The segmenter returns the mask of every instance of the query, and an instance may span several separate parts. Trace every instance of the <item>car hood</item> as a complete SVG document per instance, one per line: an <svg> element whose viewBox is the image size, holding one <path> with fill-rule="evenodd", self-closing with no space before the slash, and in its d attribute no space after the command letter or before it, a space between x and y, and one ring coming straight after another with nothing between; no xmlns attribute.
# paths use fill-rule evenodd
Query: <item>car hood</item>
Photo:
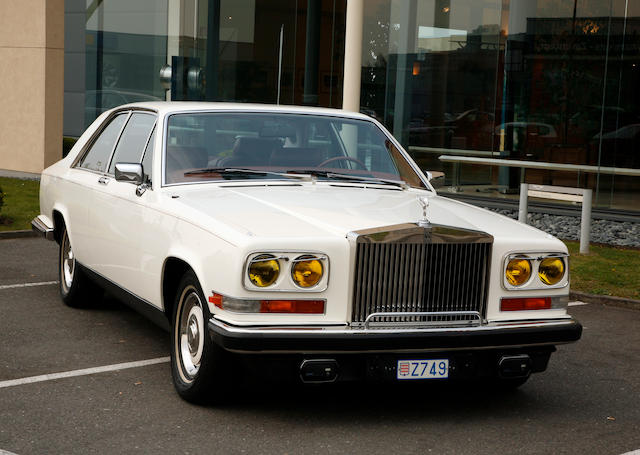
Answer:
<svg viewBox="0 0 640 455"><path fill-rule="evenodd" d="M481 231L497 236L518 238L526 234L527 238L549 236L533 228L492 212L436 195L429 191L381 186L365 187L361 185L318 183L304 183L286 186L281 184L235 186L211 185L197 185L178 187L172 190L171 202L180 205L176 209L191 222L218 234L234 232L239 235L255 237L312 237L343 236L352 231L406 223L414 223L423 219L423 208L418 198L425 197L430 201L426 211L426 217L431 223Z"/></svg>

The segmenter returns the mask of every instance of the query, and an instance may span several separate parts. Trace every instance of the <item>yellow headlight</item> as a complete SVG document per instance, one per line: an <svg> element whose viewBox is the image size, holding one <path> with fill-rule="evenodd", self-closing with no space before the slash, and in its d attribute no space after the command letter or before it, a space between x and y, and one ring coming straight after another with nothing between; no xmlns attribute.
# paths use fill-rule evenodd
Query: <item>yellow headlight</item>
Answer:
<svg viewBox="0 0 640 455"><path fill-rule="evenodd" d="M548 285L555 285L563 278L565 270L564 261L560 258L545 258L540 264L538 272L539 277L542 282Z"/></svg>
<svg viewBox="0 0 640 455"><path fill-rule="evenodd" d="M279 275L280 269L278 262L273 256L267 255L260 255L253 259L249 266L249 270L248 271L251 282L257 286L262 287L266 287L272 285L277 279Z"/></svg>
<svg viewBox="0 0 640 455"><path fill-rule="evenodd" d="M323 266L321 260L310 258L306 261L304 257L300 257L294 264L292 270L292 276L297 285L304 288L315 286L321 279L323 275Z"/></svg>
<svg viewBox="0 0 640 455"><path fill-rule="evenodd" d="M515 286L519 286L525 283L529 280L531 273L531 262L527 259L519 258L515 258L510 260L508 264L505 272L507 280L511 285Z"/></svg>

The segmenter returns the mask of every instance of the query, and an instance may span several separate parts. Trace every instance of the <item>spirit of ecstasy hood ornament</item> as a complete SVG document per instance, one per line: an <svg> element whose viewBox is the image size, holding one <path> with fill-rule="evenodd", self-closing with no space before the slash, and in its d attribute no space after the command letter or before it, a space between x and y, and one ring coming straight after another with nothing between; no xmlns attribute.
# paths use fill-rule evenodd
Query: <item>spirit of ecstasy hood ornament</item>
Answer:
<svg viewBox="0 0 640 455"><path fill-rule="evenodd" d="M423 210L422 219L418 221L418 225L422 227L427 227L431 225L430 221L427 218L427 209L429 205L429 199L425 196L419 196L417 199Z"/></svg>

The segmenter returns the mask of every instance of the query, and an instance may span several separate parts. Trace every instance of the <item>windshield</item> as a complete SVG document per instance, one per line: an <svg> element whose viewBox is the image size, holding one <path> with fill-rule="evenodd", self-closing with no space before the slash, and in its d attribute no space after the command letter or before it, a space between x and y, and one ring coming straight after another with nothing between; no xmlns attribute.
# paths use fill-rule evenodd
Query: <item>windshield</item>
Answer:
<svg viewBox="0 0 640 455"><path fill-rule="evenodd" d="M300 175L311 175L320 180L350 180L345 176L352 176L354 181L398 181L414 187L426 188L411 166L383 132L373 122L318 115L229 112L225 113L197 113L173 114L168 118L166 143L165 184L173 184L208 181L268 179L287 180Z"/></svg>

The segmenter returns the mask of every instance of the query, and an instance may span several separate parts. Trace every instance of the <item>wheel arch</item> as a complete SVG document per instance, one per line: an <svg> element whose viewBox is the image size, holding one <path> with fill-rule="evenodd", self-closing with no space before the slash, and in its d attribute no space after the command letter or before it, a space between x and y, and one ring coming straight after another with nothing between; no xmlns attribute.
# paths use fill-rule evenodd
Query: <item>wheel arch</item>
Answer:
<svg viewBox="0 0 640 455"><path fill-rule="evenodd" d="M66 225L65 218L61 211L55 208L52 213L52 217L54 225L54 238L57 243L60 244L62 236L62 232Z"/></svg>
<svg viewBox="0 0 640 455"><path fill-rule="evenodd" d="M59 245L62 238L63 229L67 229L67 234L73 242L73 235L70 231L69 221L70 217L65 204L56 203L51 210L51 218L53 222L54 228L54 239Z"/></svg>
<svg viewBox="0 0 640 455"><path fill-rule="evenodd" d="M185 260L176 256L170 256L165 259L162 271L162 302L165 315L169 322L171 322L177 289L181 279L186 272L190 270L195 274L202 289L202 282L195 269Z"/></svg>

